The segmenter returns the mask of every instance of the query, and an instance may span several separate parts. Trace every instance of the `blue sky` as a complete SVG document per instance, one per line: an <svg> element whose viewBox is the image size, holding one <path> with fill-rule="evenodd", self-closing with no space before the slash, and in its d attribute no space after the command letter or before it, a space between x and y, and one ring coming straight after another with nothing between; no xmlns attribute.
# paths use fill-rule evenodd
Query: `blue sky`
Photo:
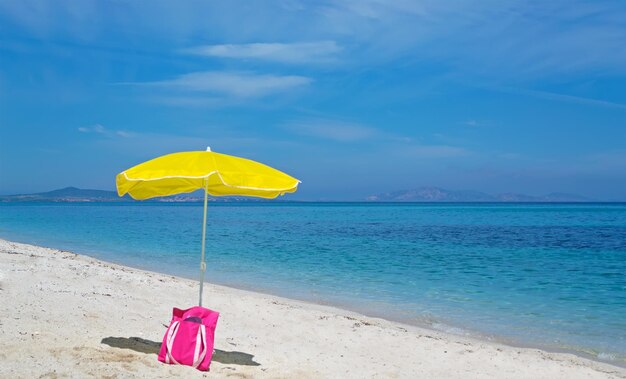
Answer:
<svg viewBox="0 0 626 379"><path fill-rule="evenodd" d="M0 190L2 194L43 191L71 185L86 188L114 189L114 174L160 154L184 150L204 150L208 144L215 151L248 157L269 164L304 181L292 199L361 199L370 194L425 186L538 195L556 191L576 193L600 199L626 199L626 4L622 1L385 1L379 0L302 2L174 1L0 1Z"/></svg>

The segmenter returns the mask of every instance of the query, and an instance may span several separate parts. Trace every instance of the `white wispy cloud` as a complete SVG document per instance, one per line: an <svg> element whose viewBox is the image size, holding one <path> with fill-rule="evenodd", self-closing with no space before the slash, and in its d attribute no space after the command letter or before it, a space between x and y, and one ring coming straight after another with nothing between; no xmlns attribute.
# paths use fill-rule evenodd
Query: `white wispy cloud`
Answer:
<svg viewBox="0 0 626 379"><path fill-rule="evenodd" d="M451 1L422 1L340 0L324 6L322 25L332 34L350 35L367 55L367 62L379 60L387 61L415 57L444 64L460 74L522 81L558 74L611 72L626 73L626 50L622 48L626 33L624 10L619 2L598 0L593 2L558 0L540 3L516 0L506 2L486 0L478 3L469 0Z"/></svg>
<svg viewBox="0 0 626 379"><path fill-rule="evenodd" d="M100 124L96 124L89 126L79 127L78 130L79 131L83 133L95 133L104 134L106 129Z"/></svg>
<svg viewBox="0 0 626 379"><path fill-rule="evenodd" d="M560 101L592 106L597 106L620 109L626 109L626 104L591 98L555 93L551 92L518 88L510 87L491 87L491 88L501 92L535 97L548 100Z"/></svg>
<svg viewBox="0 0 626 379"><path fill-rule="evenodd" d="M77 130L82 133L92 133L101 135L106 136L114 136L126 138L130 137L135 135L135 133L128 132L123 130L111 130L106 128L100 124L95 124L87 126L79 127L78 126Z"/></svg>
<svg viewBox="0 0 626 379"><path fill-rule="evenodd" d="M163 94L165 95L149 96L145 96L140 100L150 103L174 107L183 107L194 108L213 109L227 107L241 104L241 99L227 99L222 97L212 96L191 96L175 94Z"/></svg>
<svg viewBox="0 0 626 379"><path fill-rule="evenodd" d="M95 0L76 1L58 0L54 4L33 0L0 2L0 14L36 36L63 36L72 41L87 41L91 45L114 30L129 39L134 51L142 49L142 38L163 41L163 46L179 46L180 41L192 41L199 36L209 36L218 41L275 41L279 38L305 42L266 42L243 44L220 44L193 47L186 52L225 58L263 59L278 62L301 62L333 59L342 52L342 59L356 65L378 64L395 60L405 62L409 59L434 62L462 74L519 80L571 73L625 73L626 69L626 50L622 46L626 36L626 19L623 2L607 0L586 1L558 0L543 2L486 0L482 1L339 0L293 4L282 2L250 2L244 7L221 1L195 2L192 7L170 2L158 1L148 6L143 2L126 2L118 8ZM167 28L162 27L167 19Z"/></svg>
<svg viewBox="0 0 626 379"><path fill-rule="evenodd" d="M406 151L410 156L424 158L452 158L464 156L471 154L467 149L461 147L446 145L418 145L409 147Z"/></svg>
<svg viewBox="0 0 626 379"><path fill-rule="evenodd" d="M130 84L157 87L168 89L183 91L214 93L236 97L258 97L286 91L305 86L311 83L312 79L304 76L290 75L257 74L251 72L229 71L207 71L185 74L173 79L153 82L135 83L124 83Z"/></svg>
<svg viewBox="0 0 626 379"><path fill-rule="evenodd" d="M279 149L296 149L301 147L289 141L272 138L268 136L251 136L247 133L225 131L221 127L205 125L203 133L172 133L150 132L134 133L128 138L101 138L96 141L97 146L102 146L109 152L113 151L139 157L144 160L156 156L178 151L203 151L208 147L217 152L236 155L253 159L264 152L270 152ZM136 149L139 143L142 149Z"/></svg>
<svg viewBox="0 0 626 379"><path fill-rule="evenodd" d="M362 140L374 137L379 132L374 128L356 123L325 119L311 119L309 120L299 120L288 123L284 128L295 134L312 137L337 141L342 142L349 142Z"/></svg>
<svg viewBox="0 0 626 379"><path fill-rule="evenodd" d="M213 57L243 59L254 59L285 63L321 63L334 61L337 54L343 49L334 41L319 41L315 42L279 43L224 44L208 45L195 47L181 50L182 53Z"/></svg>
<svg viewBox="0 0 626 379"><path fill-rule="evenodd" d="M125 131L119 130L114 133L118 136L126 138L130 137L134 134Z"/></svg>
<svg viewBox="0 0 626 379"><path fill-rule="evenodd" d="M0 2L0 13L37 36L64 36L68 39L93 42L115 30L132 42L141 41L141 37L164 41L164 46L172 46L172 42L192 41L199 36L209 36L219 41L241 41L253 39L262 43L240 44L220 44L191 48L190 52L220 57L265 59L283 62L302 62L307 59L326 59L346 49L345 57L359 63L413 57L447 64L459 70L517 78L529 74L541 76L549 74L571 72L626 71L626 49L621 48L626 36L626 19L623 2L607 0L586 1L558 0L543 2L486 0L482 1L340 0L301 3L296 6L280 2L248 2L245 7L222 1L196 2L191 6L171 2L157 1L148 5L143 2L126 2L120 7L93 0L78 1L60 0L51 3L34 0ZM273 42L278 38L309 42Z"/></svg>

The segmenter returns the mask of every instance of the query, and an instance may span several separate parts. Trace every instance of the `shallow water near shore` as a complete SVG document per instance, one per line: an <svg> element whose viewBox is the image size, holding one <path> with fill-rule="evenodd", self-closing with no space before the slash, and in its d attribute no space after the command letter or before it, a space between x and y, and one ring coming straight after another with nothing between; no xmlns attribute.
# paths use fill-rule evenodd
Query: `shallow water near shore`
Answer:
<svg viewBox="0 0 626 379"><path fill-rule="evenodd" d="M623 365L626 352L626 204L390 204L318 203L249 203L243 204L213 203L208 210L207 281L266 292L288 297L341 306L372 315L415 324L426 325L449 332L485 336L514 343L538 345L550 349L567 349ZM192 278L198 277L202 213L202 204L119 203L114 204L0 204L0 238L64 249L131 266Z"/></svg>

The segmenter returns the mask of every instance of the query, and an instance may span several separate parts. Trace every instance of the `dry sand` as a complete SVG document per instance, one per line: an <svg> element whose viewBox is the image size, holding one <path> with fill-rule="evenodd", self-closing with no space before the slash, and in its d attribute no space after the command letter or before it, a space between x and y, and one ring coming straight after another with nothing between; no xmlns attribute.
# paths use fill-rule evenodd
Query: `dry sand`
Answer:
<svg viewBox="0 0 626 379"><path fill-rule="evenodd" d="M451 335L360 315L343 310L209 284L205 287L205 303L222 313L217 327L213 362L209 373L199 372L189 367L165 365L157 361L157 352L173 306L186 307L196 305L197 283L190 280L124 267L68 252L0 240L0 378L118 378L223 377L246 378L363 378L367 377L414 378L626 378L626 369L588 360L574 355L513 347Z"/></svg>

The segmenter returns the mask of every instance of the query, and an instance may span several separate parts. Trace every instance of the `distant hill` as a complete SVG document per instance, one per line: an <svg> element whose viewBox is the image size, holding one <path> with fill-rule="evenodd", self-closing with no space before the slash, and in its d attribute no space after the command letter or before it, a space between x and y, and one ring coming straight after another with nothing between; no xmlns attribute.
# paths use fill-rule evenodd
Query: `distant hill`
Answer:
<svg viewBox="0 0 626 379"><path fill-rule="evenodd" d="M74 187L67 187L65 188L40 193L11 195L0 196L0 202L65 202L69 203L88 202L132 202L137 201L126 195L120 198L115 191L88 189L81 189ZM155 198L147 200L149 202L203 202L203 195L191 193L172 196ZM237 202L268 201L264 199L258 199L242 197L209 197L209 201L214 202Z"/></svg>
<svg viewBox="0 0 626 379"><path fill-rule="evenodd" d="M81 189L74 187L66 187L66 188L54 190L47 192L28 194L24 194L0 196L0 202L27 202L40 201L63 202L111 202L126 201L133 200L126 196L121 198L117 196L116 192L112 191L89 189Z"/></svg>
<svg viewBox="0 0 626 379"><path fill-rule="evenodd" d="M384 193L367 197L366 201L381 202L589 202L595 200L574 194L560 193L551 193L544 196L535 196L513 193L507 193L492 195L477 191L470 191L466 190L456 191L433 187L421 187L416 189Z"/></svg>
<svg viewBox="0 0 626 379"><path fill-rule="evenodd" d="M596 200L573 194L559 193L551 193L544 196L535 196L513 193L507 193L492 195L483 192L463 190L455 191L434 187L422 187L412 190L398 191L369 196L365 201L378 202L590 202ZM127 195L120 198L115 191L88 189L80 189L73 186L61 189L39 193L0 196L0 203L15 202L62 202L66 203L91 202L132 202L136 201ZM186 203L203 202L203 194L200 192L149 199L148 202ZM209 197L210 202L265 202L270 200L246 197ZM276 201L289 201L279 199Z"/></svg>

